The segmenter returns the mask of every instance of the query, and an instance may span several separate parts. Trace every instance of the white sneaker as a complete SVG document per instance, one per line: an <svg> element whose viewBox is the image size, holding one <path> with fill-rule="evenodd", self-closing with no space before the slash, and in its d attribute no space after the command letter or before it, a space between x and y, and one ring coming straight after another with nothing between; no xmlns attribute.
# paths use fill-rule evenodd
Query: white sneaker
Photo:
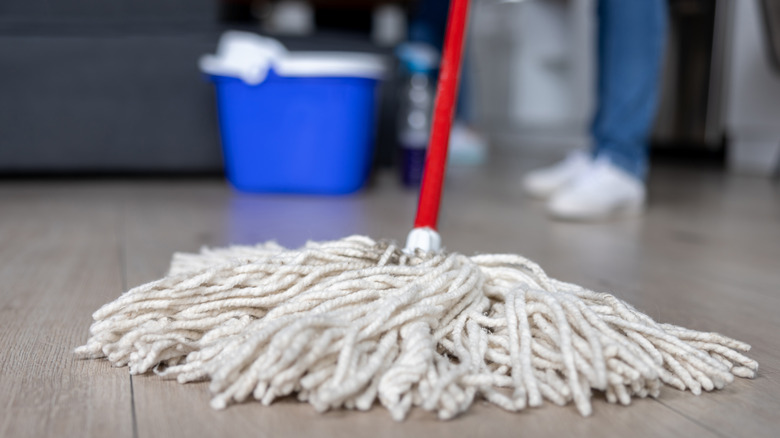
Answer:
<svg viewBox="0 0 780 438"><path fill-rule="evenodd" d="M523 188L528 194L536 198L542 199L546 199L550 197L557 191L590 169L592 162L591 157L583 151L575 151L570 153L565 159L551 166L533 171L524 176L522 184Z"/></svg>
<svg viewBox="0 0 780 438"><path fill-rule="evenodd" d="M462 123L456 122L452 128L450 136L448 160L448 164L457 165L478 165L482 164L486 161L488 145L487 140L477 131L469 127Z"/></svg>
<svg viewBox="0 0 780 438"><path fill-rule="evenodd" d="M643 209L646 196L646 190L642 181L614 165L608 159L600 158L594 161L591 168L555 194L548 203L548 212L554 217L559 219L588 221L608 219L612 217L638 215Z"/></svg>

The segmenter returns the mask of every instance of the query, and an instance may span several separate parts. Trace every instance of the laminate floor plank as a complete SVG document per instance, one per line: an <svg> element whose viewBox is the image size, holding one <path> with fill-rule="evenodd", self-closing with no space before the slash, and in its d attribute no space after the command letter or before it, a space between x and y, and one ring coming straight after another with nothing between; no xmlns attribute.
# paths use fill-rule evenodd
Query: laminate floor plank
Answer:
<svg viewBox="0 0 780 438"><path fill-rule="evenodd" d="M14 183L0 186L0 353L0 392L3 396L0 412L0 436L17 437L107 436L132 437L130 381L126 370L112 369L108 362L76 360L71 351L85 341L92 313L99 306L117 296L122 288L118 236L119 214L108 192L89 184L68 184L58 187L48 184Z"/></svg>
<svg viewBox="0 0 780 438"><path fill-rule="evenodd" d="M0 436L94 435L194 437L207 436L424 436L429 437L512 436L700 436L704 437L773 436L780 425L780 317L780 187L776 180L736 177L713 170L655 166L650 183L650 208L642 218L594 224L555 222L546 217L543 203L528 199L519 189L521 171L533 162L509 155L482 169L451 169L441 217L441 229L447 249L467 253L520 253L536 261L553 277L616 294L658 320L724 334L753 344L750 355L762 364L757 380L738 379L726 389L698 396L665 388L658 399L635 400L630 407L610 405L597 395L592 418L581 418L573 408L548 405L513 415L479 401L470 412L450 422L439 422L433 414L416 409L404 423L397 423L379 406L366 413L341 411L318 414L310 406L286 399L267 407L252 401L217 412L210 408L207 382L183 385L151 375L128 377L126 369L113 369L104 361L77 361L69 353L86 339L91 312L126 289L164 276L173 252L273 240L292 248L310 240L330 240L356 233L403 241L414 213L417 193L399 188L396 176L381 172L367 190L352 196L328 197L241 194L219 180L194 180L73 183L64 187L52 182L0 184L0 349L0 393L8 395L0 402Z"/></svg>
<svg viewBox="0 0 780 438"><path fill-rule="evenodd" d="M362 435L369 433L382 436L471 436L478 434L510 436L520 429L529 434L544 436L578 433L606 436L722 436L717 429L689 417L674 406L675 400L706 400L712 393L699 398L672 390L663 391L670 403L638 399L630 409L595 400L595 415L584 420L571 408L549 406L513 415L479 403L473 411L452 422L439 423L431 413L415 412L403 424L395 424L380 407L367 413L339 412L318 415L308 406L285 400L266 408L253 401L218 412L209 409L207 383L184 385L150 376L134 377L140 437L162 432L175 436L223 433L240 436L256 433L278 436L292 436L316 433L323 436ZM247 244L273 239L288 246L298 246L308 239L321 240L337 238L354 233L401 239L408 229L409 211L413 212L416 194L399 190L388 178L378 181L367 193L345 198L288 197L240 194L219 186L201 186L193 197L188 187L167 187L138 194L129 204L126 225L128 244L128 282L133 286L158 278L164 273L172 253L178 250L194 251L203 245ZM687 303L674 280L684 275L684 267L664 263L667 251L676 251L674 235L666 242L654 238L655 233L665 233L663 213L656 224L655 219L595 225L553 223L545 217L539 205L510 190L499 190L487 196L474 197L474 188L456 179L456 188L449 191L442 226L448 246L463 252L516 252L527 247L553 275L599 289L617 289L625 299L637 299L647 307L656 309L656 317L675 317L674 308ZM711 323L704 314L683 312L680 319L692 323ZM488 189L494 184L505 187L500 178L475 181ZM168 415L201 419L183 424L169 420ZM696 249L682 244L680 257L695 255ZM749 291L754 300L772 302L773 298ZM672 269L671 280L656 274L656 270ZM643 264L647 258L658 259L658 269ZM701 292L707 286L695 282L687 286ZM726 298L739 303L739 296L725 290ZM739 386L744 390L754 382ZM714 329L729 327L713 324Z"/></svg>

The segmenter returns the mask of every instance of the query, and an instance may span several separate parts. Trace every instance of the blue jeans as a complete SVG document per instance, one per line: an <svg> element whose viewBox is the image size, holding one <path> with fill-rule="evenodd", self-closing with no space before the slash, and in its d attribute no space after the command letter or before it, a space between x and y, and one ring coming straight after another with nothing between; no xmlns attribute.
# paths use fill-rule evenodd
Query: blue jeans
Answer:
<svg viewBox="0 0 780 438"><path fill-rule="evenodd" d="M599 0L598 5L598 72L597 109L591 128L595 148L593 152L596 157L605 157L612 163L640 179L645 179L648 166L648 142L655 115L660 85L660 69L663 57L667 23L667 0Z"/></svg>

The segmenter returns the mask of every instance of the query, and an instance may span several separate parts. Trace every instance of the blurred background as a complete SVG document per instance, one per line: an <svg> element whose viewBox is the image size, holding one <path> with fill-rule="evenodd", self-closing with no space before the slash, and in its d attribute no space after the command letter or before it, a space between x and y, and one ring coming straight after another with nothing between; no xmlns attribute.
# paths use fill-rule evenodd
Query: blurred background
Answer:
<svg viewBox="0 0 780 438"><path fill-rule="evenodd" d="M397 48L406 41L420 1L411 0L84 0L3 0L0 4L0 175L167 174L219 174L224 170L214 89L198 68L197 60L206 53L214 53L221 34L230 28L275 37L292 51L346 51L380 55L388 67L380 85L373 159L373 169L400 167L398 117L408 77ZM766 176L776 173L780 152L780 2L765 0L669 0L670 27L663 73L662 96L653 132L652 153L714 162L726 171ZM479 166L492 151L507 149L523 151L564 151L589 143L588 128L594 105L594 0L534 0L515 2L475 0L472 5L465 76L468 123L479 136L476 152L462 160L467 165Z"/></svg>

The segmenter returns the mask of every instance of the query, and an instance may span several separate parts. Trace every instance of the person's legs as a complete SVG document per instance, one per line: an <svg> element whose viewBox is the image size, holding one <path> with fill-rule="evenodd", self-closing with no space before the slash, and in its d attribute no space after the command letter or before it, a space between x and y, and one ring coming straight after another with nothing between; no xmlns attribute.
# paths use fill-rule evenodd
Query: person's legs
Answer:
<svg viewBox="0 0 780 438"><path fill-rule="evenodd" d="M598 72L597 111L592 126L592 133L595 148L593 156L606 158L612 163L640 180L644 180L647 170L648 139L655 115L667 22L667 0L599 0L598 5Z"/></svg>
<svg viewBox="0 0 780 438"><path fill-rule="evenodd" d="M450 0L419 0L412 12L411 19L409 25L409 41L426 43L432 45L441 53L443 48L449 10ZM456 117L458 122L471 123L473 119L470 109L470 79L466 62L470 58L468 46L468 41L465 41L465 53L459 86L458 99L456 105Z"/></svg>
<svg viewBox="0 0 780 438"><path fill-rule="evenodd" d="M486 154L487 142L474 126L474 116L472 112L471 79L468 66L470 55L468 38L465 42L465 51L458 92L454 125L450 138L450 149L449 160L455 164L476 164L484 161ZM419 0L412 12L409 27L409 41L430 44L440 52L442 51L446 31L450 0Z"/></svg>
<svg viewBox="0 0 780 438"><path fill-rule="evenodd" d="M560 165L528 174L524 180L524 188L530 193L538 192L550 197L547 207L550 214L560 219L600 220L624 213L634 214L643 210L646 190L643 182L647 171L648 139L655 114L667 22L666 0L600 0L598 4L598 74L597 109L591 131L594 142L591 161L584 165L574 165L583 160L568 159Z"/></svg>
<svg viewBox="0 0 780 438"><path fill-rule="evenodd" d="M450 0L422 0L417 2L412 12L411 19L409 25L409 40L415 42L422 42L430 44L441 51L443 44L446 27L446 23Z"/></svg>

